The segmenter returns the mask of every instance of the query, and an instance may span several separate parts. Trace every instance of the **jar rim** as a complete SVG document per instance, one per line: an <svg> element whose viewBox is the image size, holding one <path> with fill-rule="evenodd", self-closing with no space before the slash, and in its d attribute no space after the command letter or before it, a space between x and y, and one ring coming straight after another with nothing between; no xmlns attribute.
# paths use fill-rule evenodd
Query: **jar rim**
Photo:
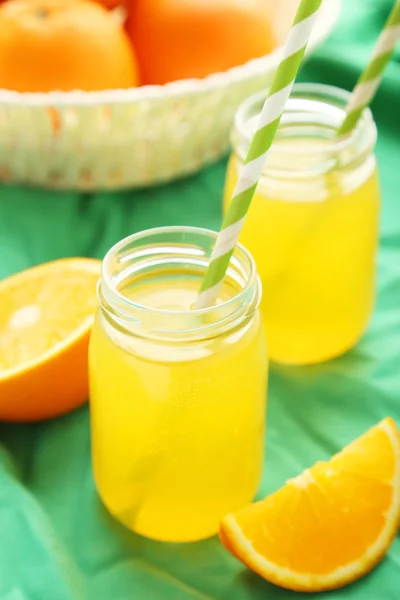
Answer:
<svg viewBox="0 0 400 600"><path fill-rule="evenodd" d="M290 127L303 127L306 121L299 123L298 119L301 112L318 115L317 107L321 112L319 116L313 124L315 127L327 125L326 120L330 120L331 131L335 131L340 125L344 117L346 106L351 94L348 90L329 85L316 83L295 83L281 120L275 140L291 137L281 135L285 128L290 131ZM269 157L273 154L279 162L283 156L304 156L309 157L310 163L314 164L342 154L351 155L352 159L358 158L348 151L360 145L359 154L372 151L376 141L377 132L370 108L366 106L356 127L346 135L332 137L324 139L327 143L317 149L299 144L297 148L293 144L289 152L286 144L273 144ZM235 115L234 124L231 136L233 146L241 159L245 159L259 112L254 113L254 108L259 105L260 109L266 97L266 90L262 90L247 98L240 106ZM272 166L267 158L266 171ZM250 121L254 120L254 126L249 128ZM325 106L325 114L321 113ZM333 110L328 112L328 106Z"/></svg>
<svg viewBox="0 0 400 600"><path fill-rule="evenodd" d="M242 275L246 270L246 280L237 293L227 300L216 305L199 309L181 310L163 309L146 306L136 302L122 293L118 288L118 279L113 271L117 260L124 262L128 265L129 261L135 261L135 247L139 258L141 247L145 247L146 243L166 236L187 237L204 238L207 248L207 253L199 247L189 255L191 259L200 261L204 266L204 272L209 260L211 251L217 236L217 232L205 228L189 226L165 226L140 231L124 238L111 247L104 257L101 272L101 280L98 291L100 306L117 318L119 324L124 323L130 323L141 324L163 322L162 330L166 332L187 330L187 328L174 327L181 317L189 317L196 324L195 329L209 329L212 325L216 326L222 321L231 326L240 318L244 318L246 306L256 293L259 297L261 284L258 277L254 260L248 250L238 243L236 247L229 266L241 263ZM205 323L203 328L198 324ZM175 244L179 248L179 241ZM124 256L125 250L129 253ZM153 256L157 255L155 250Z"/></svg>

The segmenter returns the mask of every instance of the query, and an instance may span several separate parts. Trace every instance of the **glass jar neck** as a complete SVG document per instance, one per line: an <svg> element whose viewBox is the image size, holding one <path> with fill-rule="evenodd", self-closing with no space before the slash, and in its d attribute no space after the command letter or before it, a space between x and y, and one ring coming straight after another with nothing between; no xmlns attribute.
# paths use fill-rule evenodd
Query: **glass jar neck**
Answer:
<svg viewBox="0 0 400 600"><path fill-rule="evenodd" d="M101 311L110 324L126 333L146 338L169 340L199 340L220 335L237 327L253 315L259 304L261 293L261 285L257 276L254 262L249 253L239 244L236 248L226 275L225 281L233 291L228 300L210 308L198 310L165 310L139 304L122 292L127 286L134 291L135 284L148 283L162 287L164 278L189 278L198 282L199 289L210 258L217 234L209 230L192 227L168 227L149 230L133 235L116 244L105 256L102 267L102 275L98 291Z"/></svg>
<svg viewBox="0 0 400 600"><path fill-rule="evenodd" d="M347 91L334 87L316 84L296 84L286 107L273 145L268 155L264 171L266 176L284 179L303 179L317 177L339 169L347 170L355 169L366 161L373 151L377 136L376 127L370 110L366 109L354 130L347 137L338 137L337 131L345 115L345 109L350 95ZM257 124L257 119L265 99L266 93L262 92L253 96L242 104L236 115L232 136L232 144L241 162L245 159L251 139Z"/></svg>

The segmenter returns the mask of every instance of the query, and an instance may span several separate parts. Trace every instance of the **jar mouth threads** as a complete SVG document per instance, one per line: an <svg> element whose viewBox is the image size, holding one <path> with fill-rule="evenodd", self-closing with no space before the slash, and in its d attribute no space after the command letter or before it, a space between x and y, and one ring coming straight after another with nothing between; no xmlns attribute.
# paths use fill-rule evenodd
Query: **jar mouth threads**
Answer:
<svg viewBox="0 0 400 600"><path fill-rule="evenodd" d="M351 93L333 86L318 84L295 84L281 120L274 143L268 155L265 170L266 175L273 173L275 177L284 176L300 177L305 174L318 176L338 168L351 168L362 162L372 152L376 142L377 132L370 109L366 108L357 126L348 136L338 137L337 131L345 115L345 108ZM233 146L242 161L246 156L258 115L266 97L266 91L252 95L240 106L236 114L231 138ZM319 145L306 146L305 142L312 139L321 141Z"/></svg>
<svg viewBox="0 0 400 600"><path fill-rule="evenodd" d="M161 287L163 277L190 278L198 282L199 288L208 264L217 233L210 230L193 227L164 227L148 230L129 236L112 247L103 260L101 281L98 290L99 300L102 311L108 319L121 328L134 334L143 335L157 334L157 336L174 337L187 336L189 331L197 340L221 333L221 329L230 330L251 316L258 307L261 295L261 286L252 257L244 247L238 243L227 272L227 284L233 289L229 299L217 305L202 310L167 310L141 305L122 292L127 284L143 281L157 281Z"/></svg>

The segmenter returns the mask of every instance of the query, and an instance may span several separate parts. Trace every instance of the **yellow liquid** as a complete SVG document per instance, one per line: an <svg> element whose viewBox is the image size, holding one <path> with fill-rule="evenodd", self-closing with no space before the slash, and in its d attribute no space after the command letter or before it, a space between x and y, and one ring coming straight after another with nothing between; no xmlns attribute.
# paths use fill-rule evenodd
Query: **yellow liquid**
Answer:
<svg viewBox="0 0 400 600"><path fill-rule="evenodd" d="M341 176L336 173L319 177L308 190L302 182L297 189L292 186L285 191L281 184L275 187L267 183L260 182L252 201L240 239L254 257L263 287L263 296L261 307L266 332L269 357L275 361L294 364L306 364L320 362L339 355L354 346L364 332L373 308L375 279L375 257L377 249L379 209L379 184L373 157L356 174L348 173ZM238 174L237 156L233 155L229 163L225 188L225 209L231 197Z"/></svg>
<svg viewBox="0 0 400 600"><path fill-rule="evenodd" d="M135 532L154 539L169 541L190 541L205 538L217 533L221 516L248 503L255 496L262 470L265 420L267 364L264 336L258 311L250 322L233 332L205 341L162 344L115 333L99 314L93 330L90 347L90 394L94 472L99 493L110 512ZM159 283L151 282L135 286L125 293L136 302L153 308L179 310L189 310L195 299L200 283L189 279L174 279Z"/></svg>

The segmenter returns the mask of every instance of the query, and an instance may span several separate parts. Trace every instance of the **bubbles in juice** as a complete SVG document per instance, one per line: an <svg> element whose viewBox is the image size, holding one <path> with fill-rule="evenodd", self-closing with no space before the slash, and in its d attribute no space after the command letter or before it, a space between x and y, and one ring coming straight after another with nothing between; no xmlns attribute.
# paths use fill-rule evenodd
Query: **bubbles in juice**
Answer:
<svg viewBox="0 0 400 600"><path fill-rule="evenodd" d="M127 526L138 533L158 540L188 541L201 539L217 533L220 518L228 512L249 502L255 495L261 474L263 458L267 368L265 346L260 317L257 313L243 328L211 339L188 343L183 341L171 343L136 338L112 331L101 315L97 317L90 344L90 388L94 473L99 492L110 511ZM199 281L181 278L126 287L122 292L139 304L163 310L190 310L199 288ZM229 298L233 292L225 288L219 301Z"/></svg>
<svg viewBox="0 0 400 600"><path fill-rule="evenodd" d="M263 297L261 305L270 359L285 363L302 364L318 362L337 356L351 348L359 339L364 331L373 308L375 280L375 260L377 248L379 209L379 186L374 156L370 157L355 168L339 170L334 169L324 174L316 173L307 180L303 166L309 150L323 151L324 140L279 140L279 146L288 149L288 155L282 154L281 161L297 161L290 165L294 172L292 180L280 180L278 175L263 178L255 193L240 239L254 257L263 286ZM229 163L225 188L225 209L232 195L238 172L238 159L234 154ZM304 153L293 154L300 143Z"/></svg>

